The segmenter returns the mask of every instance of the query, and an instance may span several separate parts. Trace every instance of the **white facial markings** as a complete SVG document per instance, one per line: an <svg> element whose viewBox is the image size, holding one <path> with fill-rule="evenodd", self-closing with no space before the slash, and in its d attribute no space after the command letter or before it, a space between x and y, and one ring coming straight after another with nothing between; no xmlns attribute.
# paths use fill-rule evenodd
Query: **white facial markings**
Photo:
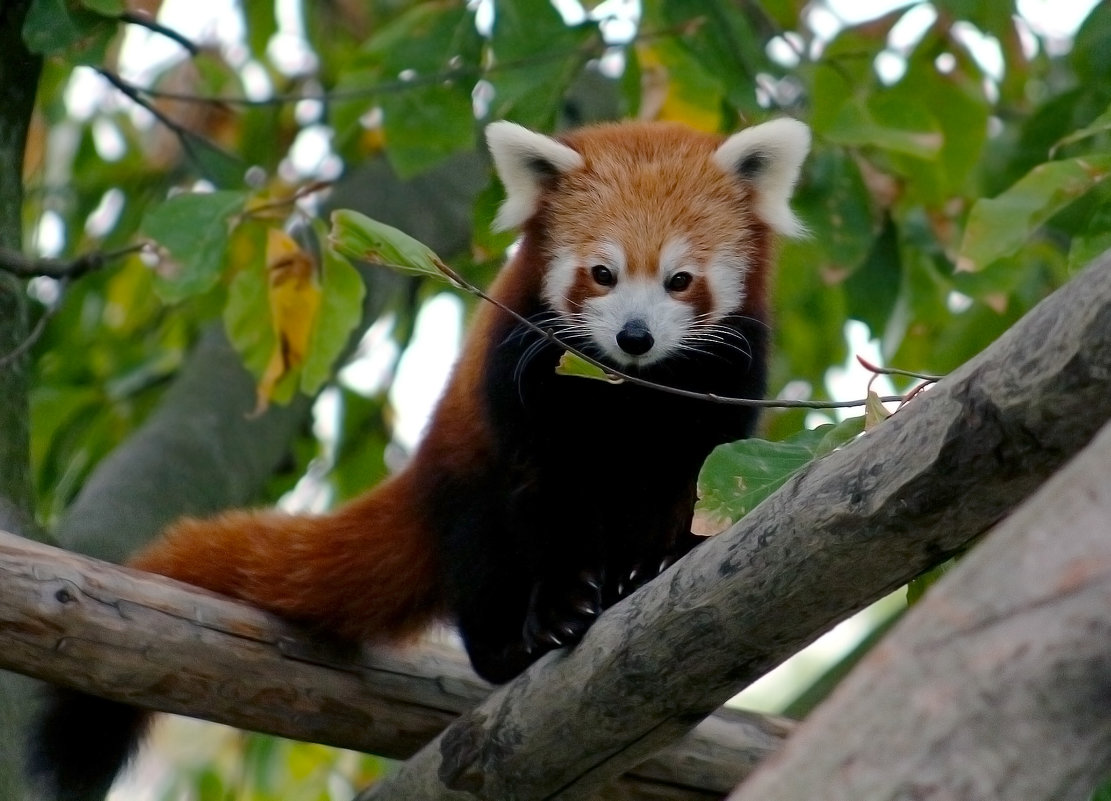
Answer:
<svg viewBox="0 0 1111 801"><path fill-rule="evenodd" d="M565 314L574 313L568 302L569 297L577 279L580 266L579 259L573 250L569 248L559 248L549 264L544 276L542 284L542 296L546 305L552 309Z"/></svg>
<svg viewBox="0 0 1111 801"><path fill-rule="evenodd" d="M696 272L688 262L688 255L691 247L685 238L678 237L669 240L662 246L659 258L659 270L661 278L664 282L675 273L683 271Z"/></svg>
<svg viewBox="0 0 1111 801"><path fill-rule="evenodd" d="M566 329L584 332L608 360L622 367L644 366L661 361L690 346L699 336L698 329L712 326L743 305L746 267L743 258L724 248L711 254L705 262L696 258L688 241L680 236L667 241L661 248L657 263L651 272L636 274L629 272L625 251L613 240L601 240L582 247L563 246L555 251L543 281L543 297L547 305L561 315ZM698 311L688 296L667 290L667 283L677 272L686 272L706 282L711 306ZM630 353L619 345L618 335L633 322L642 323L651 337L651 346L642 353ZM596 264L605 267L610 273L607 285L599 283L593 274Z"/></svg>
<svg viewBox="0 0 1111 801"><path fill-rule="evenodd" d="M713 322L719 321L727 315L740 309L745 297L745 280L748 270L748 266L743 258L724 250L718 250L712 254L705 271L705 277L709 286L712 303L711 316Z"/></svg>
<svg viewBox="0 0 1111 801"><path fill-rule="evenodd" d="M592 339L608 358L621 365L630 366L634 365L643 366L659 361L674 353L680 346L694 321L690 305L671 298L657 275L647 276L630 276L618 282L607 294L587 299L584 310ZM641 355L629 354L618 345L617 336L628 324L635 321L643 323L653 340L651 348Z"/></svg>

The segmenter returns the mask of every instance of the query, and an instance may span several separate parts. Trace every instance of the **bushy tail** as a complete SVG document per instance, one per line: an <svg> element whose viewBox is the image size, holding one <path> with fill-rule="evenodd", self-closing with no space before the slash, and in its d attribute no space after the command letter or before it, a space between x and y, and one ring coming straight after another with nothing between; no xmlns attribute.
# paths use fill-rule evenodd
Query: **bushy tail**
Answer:
<svg viewBox="0 0 1111 801"><path fill-rule="evenodd" d="M29 782L33 798L45 801L98 801L104 798L118 773L133 755L150 719L150 712L61 687L49 687L44 690L43 704L29 741L28 758Z"/></svg>
<svg viewBox="0 0 1111 801"><path fill-rule="evenodd" d="M292 620L317 625L347 639L372 642L401 640L424 628L440 610L439 567L434 539L423 522L413 479L404 472L331 514L319 516L294 516L275 511L233 511L209 520L182 520L171 527L162 538L128 562L132 566L234 597Z"/></svg>
<svg viewBox="0 0 1111 801"><path fill-rule="evenodd" d="M435 539L423 523L416 482L404 472L331 514L318 516L295 516L273 511L233 511L208 520L183 520L170 527L162 537L129 561L129 565L233 597L292 620L316 626L352 641L382 642L402 640L420 631L443 610ZM101 797L135 749L149 715L126 706L68 690L54 690L38 723L29 754L33 779L49 801L87 801Z"/></svg>

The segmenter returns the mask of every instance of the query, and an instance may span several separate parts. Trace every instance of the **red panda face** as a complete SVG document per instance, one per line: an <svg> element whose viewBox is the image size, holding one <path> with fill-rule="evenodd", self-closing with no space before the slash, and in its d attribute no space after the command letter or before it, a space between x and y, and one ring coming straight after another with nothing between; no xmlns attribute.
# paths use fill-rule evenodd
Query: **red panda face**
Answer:
<svg viewBox="0 0 1111 801"><path fill-rule="evenodd" d="M506 122L487 127L491 150L508 195L496 223L505 229L535 218L544 260L541 293L545 304L559 316L554 331L576 341L588 340L605 359L621 367L646 367L735 334L721 322L730 315L745 314L754 277L766 270L768 231L795 234L801 229L786 203L809 145L809 129L794 120L781 119L748 129L725 140L670 124L627 123L583 129L556 141Z"/></svg>
<svg viewBox="0 0 1111 801"><path fill-rule="evenodd" d="M742 308L745 295L744 277L748 266L743 255L728 248L703 253L679 232L662 242L651 259L638 263L632 261L631 249L603 235L581 242L556 244L544 275L542 295L547 305L560 314L560 323L570 333L588 338L610 362L625 366L647 366L719 336L716 326L725 316Z"/></svg>

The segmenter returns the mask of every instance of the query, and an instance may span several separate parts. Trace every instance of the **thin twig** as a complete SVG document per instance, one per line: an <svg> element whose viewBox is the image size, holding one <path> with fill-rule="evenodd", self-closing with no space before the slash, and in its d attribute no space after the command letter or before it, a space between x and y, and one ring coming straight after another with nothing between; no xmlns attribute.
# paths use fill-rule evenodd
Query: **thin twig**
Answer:
<svg viewBox="0 0 1111 801"><path fill-rule="evenodd" d="M102 268L105 264L143 250L147 246L143 243L111 251L98 251L87 253L70 260L47 258L34 258L17 251L0 248L0 270L22 278L45 277L57 279L74 279Z"/></svg>
<svg viewBox="0 0 1111 801"><path fill-rule="evenodd" d="M861 356L857 355L855 359L867 370L878 375L893 375L914 378L929 383L935 383L944 377L941 375L930 374L907 370L899 368L878 366L872 363Z"/></svg>
<svg viewBox="0 0 1111 801"><path fill-rule="evenodd" d="M137 25L170 39L185 49L191 56L196 57L201 53L201 48L178 31L162 25L144 14L131 11L126 11L118 15L117 19L124 23Z"/></svg>
<svg viewBox="0 0 1111 801"><path fill-rule="evenodd" d="M366 87L332 90L315 94L277 94L264 98L250 98L243 96L206 97L188 93L139 86L115 75L114 85L126 84L129 88L128 96L141 95L149 98L208 105L247 107L262 107L297 103L303 101L331 102L400 92L431 85L438 85L464 79L478 80L502 72L529 68L545 62L565 59L576 56L584 61L600 55L597 40L591 40L575 51L542 54L483 65L465 65L447 68L439 72L380 82ZM640 33L628 44L685 35L688 25ZM612 47L602 41L603 48Z"/></svg>
<svg viewBox="0 0 1111 801"><path fill-rule="evenodd" d="M335 184L331 180L317 180L299 188L294 192L286 197L280 198L248 208L244 213L244 217L262 216L261 213L276 210L283 210L300 200L313 194L330 189Z"/></svg>
<svg viewBox="0 0 1111 801"><path fill-rule="evenodd" d="M0 357L0 369L4 369L25 355L38 341L44 332L49 319L53 317L59 305L46 308L41 314L34 327L22 342L10 351Z"/></svg>
<svg viewBox="0 0 1111 801"><path fill-rule="evenodd" d="M102 67L94 67L95 71L127 97L153 115L155 119L168 129L177 137L189 159L198 165L202 164L201 158L196 149L197 142L229 158L234 158L220 147L178 123L159 109L144 96L152 93L127 81L115 73Z"/></svg>
<svg viewBox="0 0 1111 801"><path fill-rule="evenodd" d="M623 382L672 394L687 398L729 405L763 408L795 408L818 409L851 408L867 405L868 399L845 401L817 401L774 399L756 399L721 396L713 393L701 393L661 384L630 375L601 362L562 340L557 335L533 322L469 282L437 257L433 257L437 269L459 288L493 305L550 342L564 349L602 371L610 381ZM903 402L903 396L884 396L879 399L884 402Z"/></svg>

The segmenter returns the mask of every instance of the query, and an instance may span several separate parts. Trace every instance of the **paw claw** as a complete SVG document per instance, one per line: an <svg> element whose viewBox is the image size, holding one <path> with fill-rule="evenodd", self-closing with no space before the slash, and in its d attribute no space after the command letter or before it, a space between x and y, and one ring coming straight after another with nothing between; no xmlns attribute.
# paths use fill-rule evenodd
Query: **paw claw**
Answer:
<svg viewBox="0 0 1111 801"><path fill-rule="evenodd" d="M599 613L598 606L590 601L585 599L579 599L573 603L572 608L575 612L588 617L596 617Z"/></svg>

